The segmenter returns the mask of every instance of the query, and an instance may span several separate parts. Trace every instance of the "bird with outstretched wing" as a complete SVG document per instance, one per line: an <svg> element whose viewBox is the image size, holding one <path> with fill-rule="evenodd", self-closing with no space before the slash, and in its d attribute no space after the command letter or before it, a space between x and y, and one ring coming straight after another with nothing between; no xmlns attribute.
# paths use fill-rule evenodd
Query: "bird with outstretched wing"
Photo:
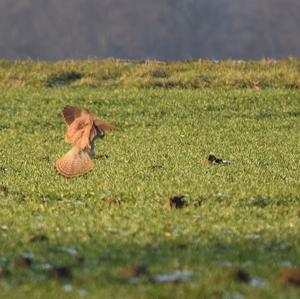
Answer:
<svg viewBox="0 0 300 299"><path fill-rule="evenodd" d="M74 145L71 150L56 161L55 165L57 172L67 178L83 175L85 173L92 170L94 166L92 159L95 138L103 138L107 131L119 130L118 128L102 120L96 119L88 110L66 105L63 110L63 116L68 127L65 137L65 141Z"/></svg>

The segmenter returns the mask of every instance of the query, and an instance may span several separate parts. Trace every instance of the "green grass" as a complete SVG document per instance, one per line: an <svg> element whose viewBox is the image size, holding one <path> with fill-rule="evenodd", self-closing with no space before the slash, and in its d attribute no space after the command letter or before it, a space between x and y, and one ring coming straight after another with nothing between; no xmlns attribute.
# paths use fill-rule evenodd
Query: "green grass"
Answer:
<svg viewBox="0 0 300 299"><path fill-rule="evenodd" d="M50 63L0 61L0 298L275 298L300 298L300 288L279 282L279 273L285 269L300 266L300 138L300 64L299 60L290 59L285 61L238 62L193 62L164 64L157 62L138 63L111 61L95 62L91 61ZM58 175L53 168L54 162L71 147L63 139L66 128L60 112L66 103L87 108L98 116L122 128L122 132L110 134L96 143L95 171L81 177L68 180ZM170 273L189 270L192 274L187 281L179 283L156 283L155 276ZM169 197L184 194L188 205L181 209L167 208ZM259 287L235 278L234 269L239 269L263 283ZM231 160L233 164L226 166L209 164L206 159L209 153ZM72 272L72 277L53 277L55 271L45 269L45 264L52 267L64 266ZM149 274L140 275L138 283L131 283L134 267L143 264ZM28 252L34 256L29 266L18 256Z"/></svg>

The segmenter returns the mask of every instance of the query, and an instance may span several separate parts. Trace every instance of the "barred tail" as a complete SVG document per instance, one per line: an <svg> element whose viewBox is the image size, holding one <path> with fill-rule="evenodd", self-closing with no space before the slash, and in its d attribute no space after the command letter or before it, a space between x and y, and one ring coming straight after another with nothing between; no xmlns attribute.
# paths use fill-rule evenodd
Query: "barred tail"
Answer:
<svg viewBox="0 0 300 299"><path fill-rule="evenodd" d="M68 152L66 154L56 161L55 166L58 172L62 175L67 178L71 178L73 177L82 175L87 172L92 170L94 166L89 154L87 151L84 151L75 146Z"/></svg>

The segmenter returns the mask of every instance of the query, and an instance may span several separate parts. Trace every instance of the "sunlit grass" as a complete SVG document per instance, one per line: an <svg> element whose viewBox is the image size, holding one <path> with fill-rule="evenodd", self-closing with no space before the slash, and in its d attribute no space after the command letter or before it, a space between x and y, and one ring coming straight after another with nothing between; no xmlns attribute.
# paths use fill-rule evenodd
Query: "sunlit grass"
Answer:
<svg viewBox="0 0 300 299"><path fill-rule="evenodd" d="M112 61L97 63L83 61L51 64L28 62L12 63L0 62L0 108L0 297L9 298L57 298L61 297L114 298L236 298L299 298L300 288L279 284L278 273L286 268L298 266L300 261L299 209L300 170L300 93L296 87L299 82L299 61L276 62L268 61L258 63L204 62L165 64L150 62L143 65ZM122 132L110 134L96 143L95 171L78 178L67 180L56 173L52 164L71 147L64 143L63 137L66 129L60 112L66 103L87 108L98 116L122 128ZM188 271L192 273L187 282L159 284L154 278L161 274L171 274L177 271ZM181 209L169 209L169 198L176 195L184 195L187 205ZM232 273L235 268L245 271L251 278L258 280L259 286L235 277ZM233 162L228 166L208 164L207 159L209 153ZM142 264L149 274L132 279L134 268ZM25 253L32 255L28 266L19 256ZM58 267L66 267L72 276L59 274ZM193 86L195 78L202 78L202 85ZM281 72L286 75L276 77Z"/></svg>

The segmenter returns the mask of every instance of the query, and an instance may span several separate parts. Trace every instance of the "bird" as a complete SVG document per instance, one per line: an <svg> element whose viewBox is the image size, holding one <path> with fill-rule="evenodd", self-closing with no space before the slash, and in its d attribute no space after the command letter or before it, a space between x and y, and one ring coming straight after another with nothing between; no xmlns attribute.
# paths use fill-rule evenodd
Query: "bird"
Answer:
<svg viewBox="0 0 300 299"><path fill-rule="evenodd" d="M55 167L58 173L66 178L73 178L84 174L92 170L94 166L92 159L94 155L94 143L97 138L102 138L105 136L105 132L110 131L115 131L119 129L103 120L98 119L86 109L81 109L77 107L66 105L62 111L67 128L67 132L64 138L65 142L73 144L73 147L68 152L55 162Z"/></svg>

